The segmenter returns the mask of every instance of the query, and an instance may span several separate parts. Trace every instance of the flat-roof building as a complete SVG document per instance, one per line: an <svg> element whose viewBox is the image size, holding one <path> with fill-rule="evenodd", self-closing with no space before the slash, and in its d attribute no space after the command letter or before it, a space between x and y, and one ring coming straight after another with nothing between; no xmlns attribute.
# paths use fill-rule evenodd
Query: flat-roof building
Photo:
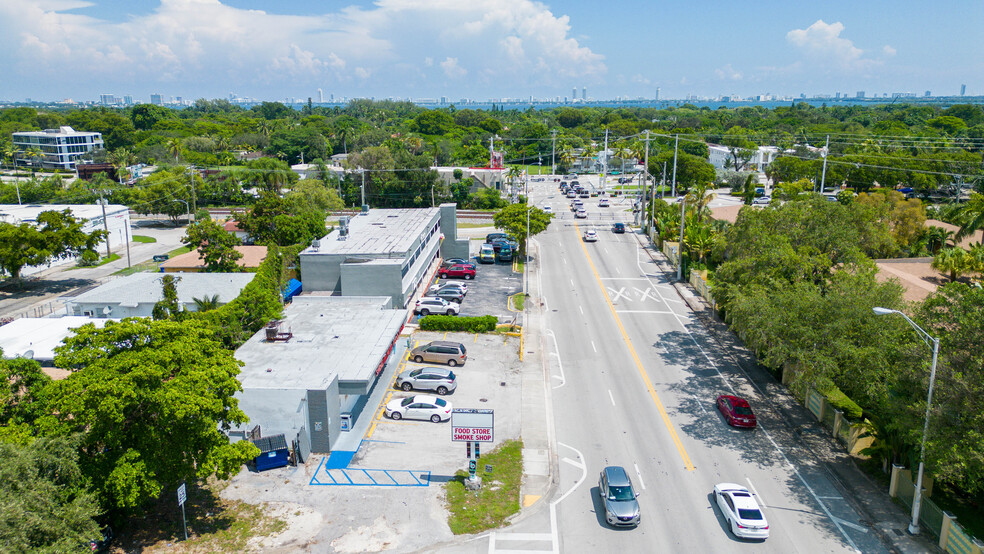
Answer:
<svg viewBox="0 0 984 554"><path fill-rule="evenodd" d="M389 297L299 296L286 306L279 327L261 330L238 348L235 355L244 365L239 377L243 390L237 395L239 406L250 418L248 424L229 433L233 439L245 439L256 425L264 436L283 434L291 441L296 441L303 460L311 452L326 454L359 416L390 357L406 320L406 311L393 309ZM365 414L372 417L372 409Z"/></svg>
<svg viewBox="0 0 984 554"><path fill-rule="evenodd" d="M155 304L163 299L162 273L137 273L115 279L73 297L63 297L69 314L103 318L150 317ZM232 302L257 274L253 273L186 273L173 276L178 280L175 286L179 308L191 311L197 311L196 299L207 299L217 295L219 306Z"/></svg>
<svg viewBox="0 0 984 554"><path fill-rule="evenodd" d="M24 165L35 162L27 152L33 148L38 148L43 156L38 160L42 167L60 169L74 169L78 159L85 154L97 148L103 148L104 144L101 133L75 131L72 127L63 126L58 129L46 129L42 131L16 132L12 134L14 148L17 152L17 163Z"/></svg>
<svg viewBox="0 0 984 554"><path fill-rule="evenodd" d="M431 262L439 255L445 258L467 258L469 254L467 239L457 240L456 205L448 203L435 208L399 209L374 209L342 221L339 227L300 253L301 277L306 292L324 291L343 296L389 296L396 307L403 307L408 304Z"/></svg>
<svg viewBox="0 0 984 554"><path fill-rule="evenodd" d="M53 367L54 349L62 344L64 339L75 334L75 329L92 322L97 328L101 328L109 321L116 321L112 319L75 316L47 318L20 318L0 326L0 348L3 352L3 358L10 359L22 357L35 360L45 367Z"/></svg>

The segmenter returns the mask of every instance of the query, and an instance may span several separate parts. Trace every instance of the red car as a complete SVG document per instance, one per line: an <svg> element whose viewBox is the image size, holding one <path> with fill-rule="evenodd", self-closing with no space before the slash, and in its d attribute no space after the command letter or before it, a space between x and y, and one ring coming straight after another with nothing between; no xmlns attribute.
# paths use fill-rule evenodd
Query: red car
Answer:
<svg viewBox="0 0 984 554"><path fill-rule="evenodd" d="M741 398L729 395L720 395L717 399L717 407L730 425L735 427L750 428L756 427L757 421L755 416L748 402Z"/></svg>
<svg viewBox="0 0 984 554"><path fill-rule="evenodd" d="M456 278L463 278L467 280L473 279L476 274L476 270L468 265L460 264L456 264L449 267L443 268L440 270L439 275L441 279Z"/></svg>

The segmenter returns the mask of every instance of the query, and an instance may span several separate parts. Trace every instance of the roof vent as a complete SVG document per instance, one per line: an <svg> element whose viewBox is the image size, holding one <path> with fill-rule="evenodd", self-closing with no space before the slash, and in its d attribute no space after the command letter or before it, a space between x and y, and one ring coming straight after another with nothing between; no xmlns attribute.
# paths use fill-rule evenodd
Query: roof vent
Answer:
<svg viewBox="0 0 984 554"><path fill-rule="evenodd" d="M320 247L320 240L316 239L315 239L311 241L311 247L315 250L317 251Z"/></svg>

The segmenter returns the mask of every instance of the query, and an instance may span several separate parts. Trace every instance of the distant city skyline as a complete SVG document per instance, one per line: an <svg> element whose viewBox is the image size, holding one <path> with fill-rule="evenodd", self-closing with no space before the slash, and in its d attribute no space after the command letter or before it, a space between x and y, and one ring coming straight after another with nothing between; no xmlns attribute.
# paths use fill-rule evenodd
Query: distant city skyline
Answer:
<svg viewBox="0 0 984 554"><path fill-rule="evenodd" d="M223 98L328 103L351 98L389 98L487 102L499 98L555 102L630 99L746 98L863 97L984 95L984 43L975 39L984 11L980 0L958 0L942 5L903 0L891 4L833 1L806 5L768 0L753 5L726 3L705 6L661 1L628 0L605 9L588 2L541 3L530 0L476 0L471 2L394 0L360 1L328 6L312 0L276 4L258 0L0 0L0 100L53 102L68 99L114 105L151 101L152 93L167 99Z"/></svg>

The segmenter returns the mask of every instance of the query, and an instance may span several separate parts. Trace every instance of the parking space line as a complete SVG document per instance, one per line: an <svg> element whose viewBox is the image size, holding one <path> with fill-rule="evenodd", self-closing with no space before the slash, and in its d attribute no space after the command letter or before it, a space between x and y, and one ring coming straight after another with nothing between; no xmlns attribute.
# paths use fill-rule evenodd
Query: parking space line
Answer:
<svg viewBox="0 0 984 554"><path fill-rule="evenodd" d="M758 502L762 507L763 509L768 508L768 506L764 499L758 492L748 477L744 478L749 485L751 490L754 494L758 500Z"/></svg>
<svg viewBox="0 0 984 554"><path fill-rule="evenodd" d="M591 344L593 349L596 354L598 351L595 344L592 339Z"/></svg>
<svg viewBox="0 0 984 554"><path fill-rule="evenodd" d="M611 402L613 406L616 406L613 396L612 392L609 388L608 392Z"/></svg>

